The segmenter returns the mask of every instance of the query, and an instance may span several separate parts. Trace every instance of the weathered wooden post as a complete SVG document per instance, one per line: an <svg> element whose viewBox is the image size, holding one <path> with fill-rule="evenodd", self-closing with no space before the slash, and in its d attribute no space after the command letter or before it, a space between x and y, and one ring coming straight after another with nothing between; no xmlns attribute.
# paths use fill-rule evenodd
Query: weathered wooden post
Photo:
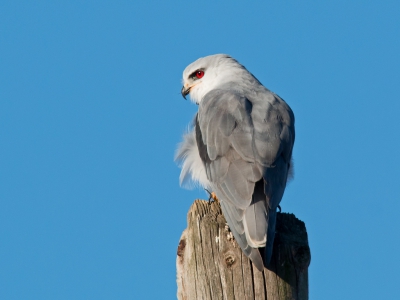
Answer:
<svg viewBox="0 0 400 300"><path fill-rule="evenodd" d="M308 268L311 257L305 225L292 214L278 213L273 253L270 269L264 268L264 272L259 272L242 252L229 230L219 204L217 201L210 204L203 200L196 200L191 207L188 214L188 227L184 230L179 243L177 254L177 276L178 290L177 295L179 300L209 300L213 299L238 300L266 299L270 300L281 299L308 299Z"/></svg>

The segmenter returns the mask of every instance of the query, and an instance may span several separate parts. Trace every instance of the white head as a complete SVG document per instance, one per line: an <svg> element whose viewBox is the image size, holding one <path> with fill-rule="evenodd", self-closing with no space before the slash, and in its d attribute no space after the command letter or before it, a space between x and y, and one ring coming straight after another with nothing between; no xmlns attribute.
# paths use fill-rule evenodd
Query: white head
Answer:
<svg viewBox="0 0 400 300"><path fill-rule="evenodd" d="M204 96L210 91L220 86L225 83L234 82L240 83L245 77L250 76L254 78L244 67L231 57L225 54L217 54L215 55L207 56L199 59L187 66L183 73L183 85L181 93L183 97L189 94L192 101L199 104Z"/></svg>

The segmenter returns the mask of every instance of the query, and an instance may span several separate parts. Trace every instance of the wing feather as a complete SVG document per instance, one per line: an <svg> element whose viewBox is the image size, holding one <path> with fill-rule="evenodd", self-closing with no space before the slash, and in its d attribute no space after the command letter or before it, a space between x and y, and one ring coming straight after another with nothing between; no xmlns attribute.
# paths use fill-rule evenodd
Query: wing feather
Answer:
<svg viewBox="0 0 400 300"><path fill-rule="evenodd" d="M201 157L211 186L220 200L223 212L235 238L245 254L250 257L255 265L262 271L262 260L257 248L266 246L265 261L269 264L275 232L276 209L282 197L286 184L294 140L294 116L287 104L276 95L266 90L264 94L256 93L246 95L234 92L230 89L220 89L209 92L201 101L196 121L196 139Z"/></svg>

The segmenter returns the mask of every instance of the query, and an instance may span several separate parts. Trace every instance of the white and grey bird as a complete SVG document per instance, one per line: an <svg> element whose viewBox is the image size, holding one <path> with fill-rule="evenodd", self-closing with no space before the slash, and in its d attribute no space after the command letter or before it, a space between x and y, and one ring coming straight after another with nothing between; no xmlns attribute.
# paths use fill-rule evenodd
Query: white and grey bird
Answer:
<svg viewBox="0 0 400 300"><path fill-rule="evenodd" d="M180 179L182 186L192 181L215 193L220 202L223 213L234 236L243 251L260 271L270 263L274 239L277 210L292 170L292 151L295 138L294 115L287 103L277 95L267 89L242 65L229 56L222 53L201 58L187 66L183 73L183 81L182 96L190 95L191 100L200 106L195 117L193 127L185 134L176 154L176 158L181 164L182 169Z"/></svg>

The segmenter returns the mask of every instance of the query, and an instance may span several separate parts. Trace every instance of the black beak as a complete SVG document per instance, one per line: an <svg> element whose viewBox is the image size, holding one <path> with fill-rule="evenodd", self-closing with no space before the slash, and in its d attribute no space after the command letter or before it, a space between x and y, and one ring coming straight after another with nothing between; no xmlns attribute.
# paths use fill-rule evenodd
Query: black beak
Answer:
<svg viewBox="0 0 400 300"><path fill-rule="evenodd" d="M186 94L187 96L190 92L190 88L189 88L185 90L185 88L183 85L181 92L182 95L185 100L186 100Z"/></svg>

